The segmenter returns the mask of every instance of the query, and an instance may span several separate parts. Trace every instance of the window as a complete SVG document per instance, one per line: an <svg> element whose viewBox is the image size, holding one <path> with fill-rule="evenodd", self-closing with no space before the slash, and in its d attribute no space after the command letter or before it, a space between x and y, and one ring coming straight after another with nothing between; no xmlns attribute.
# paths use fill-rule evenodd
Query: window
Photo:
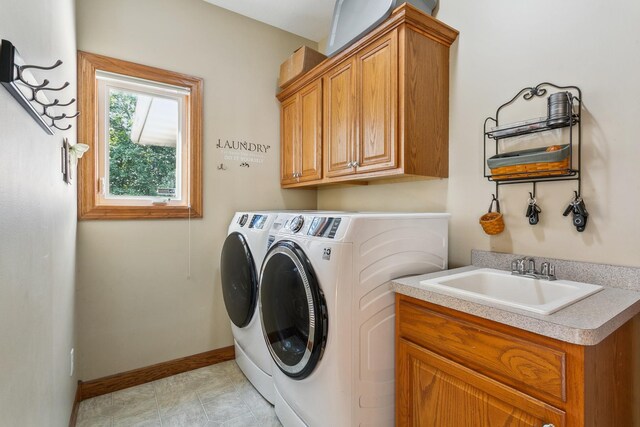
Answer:
<svg viewBox="0 0 640 427"><path fill-rule="evenodd" d="M202 102L202 79L93 54L78 52L78 87L81 115L79 121L79 141L89 145L90 149L79 165L79 219L181 218L202 216L201 144Z"/></svg>

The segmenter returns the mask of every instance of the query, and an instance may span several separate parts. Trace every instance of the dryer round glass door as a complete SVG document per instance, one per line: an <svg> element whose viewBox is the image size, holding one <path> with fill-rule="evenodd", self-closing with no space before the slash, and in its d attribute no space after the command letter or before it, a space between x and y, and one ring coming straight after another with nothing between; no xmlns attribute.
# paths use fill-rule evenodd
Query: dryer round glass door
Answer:
<svg viewBox="0 0 640 427"><path fill-rule="evenodd" d="M256 309L258 293L258 279L253 258L246 240L242 234L234 232L228 235L223 246L221 258L221 268L223 299L231 321L237 326L242 328L248 325Z"/></svg>
<svg viewBox="0 0 640 427"><path fill-rule="evenodd" d="M327 336L328 324L326 303L310 262L300 247L292 241L280 241L269 250L263 263L260 282L260 309L263 330L269 351L281 371L292 378L301 379L310 375L322 356Z"/></svg>

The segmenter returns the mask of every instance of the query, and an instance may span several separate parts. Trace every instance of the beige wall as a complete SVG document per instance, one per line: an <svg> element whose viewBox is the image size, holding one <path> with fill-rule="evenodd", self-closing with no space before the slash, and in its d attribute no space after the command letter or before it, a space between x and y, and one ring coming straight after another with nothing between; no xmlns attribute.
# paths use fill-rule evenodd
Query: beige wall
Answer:
<svg viewBox="0 0 640 427"><path fill-rule="evenodd" d="M444 210L452 214L450 233L450 265L468 264L470 260L470 249L474 248L616 264L640 266L640 233L636 212L640 207L638 192L640 188L640 147L638 143L636 124L640 109L636 95L640 89L640 56L633 53L638 41L637 23L640 18L640 4L636 2L616 2L607 6L600 1L590 0L515 2L508 0L481 2L466 0L449 0L441 2L437 18L459 30L461 35L451 49L450 132L450 176L448 180L419 182L338 189L322 189L318 191L318 209ZM494 187L483 178L482 126L485 118L494 115L497 107L523 88L543 81L578 85L584 93L583 193L591 216L586 232L579 234L561 214L575 189L575 183L551 183L538 186L538 200L543 210L540 225L530 227L524 216L530 185L501 187L501 199L507 229L497 237L485 236L477 220L487 209ZM544 104L529 117L543 116L547 112Z"/></svg>
<svg viewBox="0 0 640 427"><path fill-rule="evenodd" d="M472 248L623 265L640 266L640 230L636 213L640 206L640 153L636 125L640 112L637 96L640 91L640 57L637 53L640 4L636 2L616 2L607 5L595 0L516 2L505 0L482 2L467 0L449 0L441 2L437 18L459 30L461 35L451 49L450 96L450 177L446 180L371 185L366 187L328 188L318 190L318 209L371 210L446 211L452 214L450 229L450 266L469 264ZM587 230L579 234L561 214L575 189L575 183L551 183L538 186L538 200L543 210L540 224L534 227L528 225L524 216L530 184L501 187L501 200L507 231L496 237L485 236L477 220L486 210L495 187L483 178L482 128L484 119L495 114L496 108L524 87L544 81L578 85L583 90L583 192L590 214ZM521 118L544 116L544 104L534 111L528 110ZM636 403L640 395L640 370L636 363L635 376ZM635 319L636 355L640 341L640 321ZM640 425L640 406L636 405L636 425ZM558 135L551 134L546 141L555 142Z"/></svg>
<svg viewBox="0 0 640 427"><path fill-rule="evenodd" d="M0 88L0 142L3 148L0 157L0 424L8 426L63 426L68 425L77 379L70 376L69 352L74 345L75 326L74 317L74 280L76 221L75 185L64 184L60 170L60 149L63 137L68 137L71 143L75 143L76 129L48 136L5 89ZM0 17L1 38L12 41L27 62L50 66L58 57L65 62L60 68L46 73L35 73L41 82L45 76L55 85L68 80L73 84L63 92L61 99L75 98L75 41L73 0L23 0L19 2L3 2Z"/></svg>
<svg viewBox="0 0 640 427"><path fill-rule="evenodd" d="M81 221L78 230L78 307L81 378L87 380L233 344L221 293L219 273L219 256L229 223L235 210L256 209L315 208L316 192L312 190L282 191L279 187L279 105L275 97L279 64L301 44L315 45L309 41L197 0L82 0L77 3L77 25L79 49L202 77L205 81L204 118L204 220L191 220L191 275L188 279L189 222L184 220L144 221ZM222 152L215 147L218 138L244 140L273 146L264 164L240 169L239 162L224 160ZM227 166L226 172L215 169L221 162Z"/></svg>

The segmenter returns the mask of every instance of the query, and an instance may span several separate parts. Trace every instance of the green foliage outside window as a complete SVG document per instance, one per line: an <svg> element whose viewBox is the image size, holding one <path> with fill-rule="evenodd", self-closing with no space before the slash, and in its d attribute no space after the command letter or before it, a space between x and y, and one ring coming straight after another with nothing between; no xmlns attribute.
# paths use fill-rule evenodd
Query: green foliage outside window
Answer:
<svg viewBox="0 0 640 427"><path fill-rule="evenodd" d="M109 123L109 192L113 195L136 196L158 196L158 188L174 189L176 185L176 147L146 146L134 143L130 138L137 98L135 94L112 90L110 94Z"/></svg>

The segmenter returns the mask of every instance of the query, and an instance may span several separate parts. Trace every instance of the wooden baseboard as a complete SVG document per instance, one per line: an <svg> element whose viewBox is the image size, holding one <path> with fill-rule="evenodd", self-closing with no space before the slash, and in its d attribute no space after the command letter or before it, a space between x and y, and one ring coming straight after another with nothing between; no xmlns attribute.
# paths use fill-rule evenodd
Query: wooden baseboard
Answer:
<svg viewBox="0 0 640 427"><path fill-rule="evenodd" d="M235 358L234 346L226 347L160 363L153 365L85 382L80 381L78 386L80 399L79 401L153 381L203 367L230 360Z"/></svg>
<svg viewBox="0 0 640 427"><path fill-rule="evenodd" d="M71 414L70 416L69 427L75 427L77 420L78 413L79 407L81 400L81 381L78 381L75 396Z"/></svg>

